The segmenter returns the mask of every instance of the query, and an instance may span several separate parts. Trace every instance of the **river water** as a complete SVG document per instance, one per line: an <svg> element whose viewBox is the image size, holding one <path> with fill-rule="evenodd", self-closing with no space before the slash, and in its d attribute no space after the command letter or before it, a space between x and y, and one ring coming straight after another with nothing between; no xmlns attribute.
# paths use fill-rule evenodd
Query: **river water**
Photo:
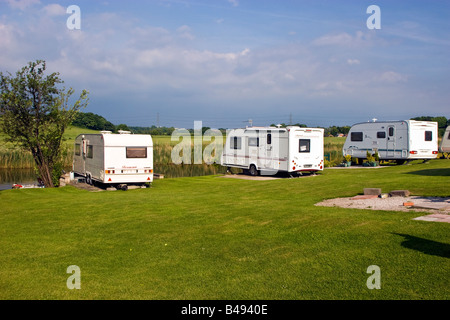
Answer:
<svg viewBox="0 0 450 320"><path fill-rule="evenodd" d="M20 184L24 185L33 184L37 184L37 181L35 171L31 169L0 169L0 190L12 189L13 184Z"/></svg>

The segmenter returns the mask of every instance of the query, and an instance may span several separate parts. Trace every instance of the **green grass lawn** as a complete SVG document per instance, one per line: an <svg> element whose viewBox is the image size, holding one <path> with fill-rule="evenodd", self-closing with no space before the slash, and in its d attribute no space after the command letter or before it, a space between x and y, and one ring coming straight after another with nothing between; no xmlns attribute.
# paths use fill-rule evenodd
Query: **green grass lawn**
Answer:
<svg viewBox="0 0 450 320"><path fill-rule="evenodd" d="M0 192L1 209L0 218L0 299L284 299L291 300L314 299L450 299L450 224L411 220L423 214L413 212L376 211L313 206L322 199L356 195L366 187L382 188L383 192L408 188L414 195L450 196L450 160L434 160L427 164L420 163L377 169L326 170L319 175L304 178L257 181L230 179L213 176L156 180L152 188L123 191L88 192L74 188L5 190ZM66 271L69 265L78 265L81 271L81 290L69 290L66 285L69 275ZM370 265L379 265L381 272L381 289L369 290L366 285Z"/></svg>

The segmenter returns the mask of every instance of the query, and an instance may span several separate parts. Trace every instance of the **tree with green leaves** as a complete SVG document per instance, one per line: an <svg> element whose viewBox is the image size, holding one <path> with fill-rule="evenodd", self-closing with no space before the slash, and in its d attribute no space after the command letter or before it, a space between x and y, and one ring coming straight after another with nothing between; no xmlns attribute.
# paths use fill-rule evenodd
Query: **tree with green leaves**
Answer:
<svg viewBox="0 0 450 320"><path fill-rule="evenodd" d="M30 62L13 76L11 73L4 74L0 71L0 128L8 136L8 140L16 144L25 150L30 151L33 156L39 177L47 188L57 186L63 169L62 162L62 144L64 131L70 125L78 111L86 106L88 102L88 92L84 89L77 100L71 106L68 101L74 92L72 88L66 89L59 86L64 83L59 77L59 73L53 73L46 75L46 63L42 59L34 62Z"/></svg>

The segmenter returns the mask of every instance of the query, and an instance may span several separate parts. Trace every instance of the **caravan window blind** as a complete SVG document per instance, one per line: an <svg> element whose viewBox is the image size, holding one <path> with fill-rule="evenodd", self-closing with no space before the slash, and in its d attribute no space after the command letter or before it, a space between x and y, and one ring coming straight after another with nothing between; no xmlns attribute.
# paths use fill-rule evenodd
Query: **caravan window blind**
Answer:
<svg viewBox="0 0 450 320"><path fill-rule="evenodd" d="M126 158L147 158L147 147L126 147Z"/></svg>
<svg viewBox="0 0 450 320"><path fill-rule="evenodd" d="M425 141L430 141L434 140L432 138L432 131L425 131Z"/></svg>
<svg viewBox="0 0 450 320"><path fill-rule="evenodd" d="M310 139L299 139L299 153L309 153L310 151Z"/></svg>
<svg viewBox="0 0 450 320"><path fill-rule="evenodd" d="M241 137L231 137L230 144L230 148L233 149L241 149Z"/></svg>

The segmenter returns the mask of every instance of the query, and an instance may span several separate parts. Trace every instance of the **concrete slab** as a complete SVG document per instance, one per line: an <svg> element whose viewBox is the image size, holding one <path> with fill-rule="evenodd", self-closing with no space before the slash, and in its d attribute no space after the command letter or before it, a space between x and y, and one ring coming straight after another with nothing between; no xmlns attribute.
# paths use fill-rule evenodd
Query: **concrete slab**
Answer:
<svg viewBox="0 0 450 320"><path fill-rule="evenodd" d="M410 191L406 190L396 190L392 191L388 194L392 197L398 196L401 197L406 197L410 196Z"/></svg>
<svg viewBox="0 0 450 320"><path fill-rule="evenodd" d="M412 219L414 220L431 221L435 222L439 222L450 223L450 215L446 214L430 214L432 215L423 216Z"/></svg>
<svg viewBox="0 0 450 320"><path fill-rule="evenodd" d="M370 199L374 199L378 198L378 195L357 195L359 196L355 196L351 198L349 199L351 200L359 200Z"/></svg>
<svg viewBox="0 0 450 320"><path fill-rule="evenodd" d="M418 205L413 205L412 208L417 209L425 209L442 210L448 210L450 209L450 205L449 205L445 203L426 203Z"/></svg>
<svg viewBox="0 0 450 320"><path fill-rule="evenodd" d="M364 188L364 195L377 195L377 196L381 194L381 188Z"/></svg>

